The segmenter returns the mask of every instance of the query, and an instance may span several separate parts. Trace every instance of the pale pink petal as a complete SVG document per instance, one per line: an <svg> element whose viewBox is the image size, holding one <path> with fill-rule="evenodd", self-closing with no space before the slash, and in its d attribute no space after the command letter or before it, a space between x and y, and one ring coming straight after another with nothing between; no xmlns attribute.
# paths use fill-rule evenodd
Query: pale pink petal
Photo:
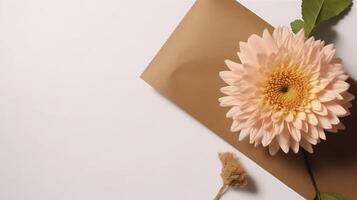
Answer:
<svg viewBox="0 0 357 200"><path fill-rule="evenodd" d="M243 121L233 120L233 122L230 129L232 133L233 132L237 132L240 131L243 127L244 126L244 122Z"/></svg>
<svg viewBox="0 0 357 200"><path fill-rule="evenodd" d="M332 103L333 104L328 104L326 105L327 109L333 113L338 116L344 116L348 113L347 110L345 110L342 106L338 104Z"/></svg>
<svg viewBox="0 0 357 200"><path fill-rule="evenodd" d="M332 85L332 89L337 92L340 93L347 91L349 89L350 85L344 81L337 81Z"/></svg>
<svg viewBox="0 0 357 200"><path fill-rule="evenodd" d="M292 123L293 124L295 128L299 130L302 129L302 121L296 118Z"/></svg>
<svg viewBox="0 0 357 200"><path fill-rule="evenodd" d="M328 115L328 111L326 107L323 105L321 105L321 110L320 111L314 110L312 111L315 113L321 116L325 116Z"/></svg>
<svg viewBox="0 0 357 200"><path fill-rule="evenodd" d="M296 131L294 130L296 130L292 124L288 123L286 125L289 135L296 141L298 141L298 136Z"/></svg>
<svg viewBox="0 0 357 200"><path fill-rule="evenodd" d="M298 112L297 115L297 119L301 120L303 120L301 121L306 120L306 113L304 112Z"/></svg>
<svg viewBox="0 0 357 200"><path fill-rule="evenodd" d="M269 145L269 151L270 155L274 155L279 151L280 147L278 142L276 141L278 140L273 140Z"/></svg>
<svg viewBox="0 0 357 200"><path fill-rule="evenodd" d="M290 137L288 133L288 131L286 128L285 131L284 131L279 135L277 137L278 142L280 146L283 151L283 152L288 153L289 151L289 142L290 138L289 140Z"/></svg>
<svg viewBox="0 0 357 200"><path fill-rule="evenodd" d="M227 112L226 116L227 118L231 118L235 115L237 115L241 114L241 112L238 106L234 106Z"/></svg>
<svg viewBox="0 0 357 200"><path fill-rule="evenodd" d="M291 149L292 149L295 154L298 153L299 149L299 142L293 141L291 141L290 144Z"/></svg>
<svg viewBox="0 0 357 200"><path fill-rule="evenodd" d="M290 122L292 122L294 118L293 114L290 112L286 115L285 120L285 121Z"/></svg>
<svg viewBox="0 0 357 200"><path fill-rule="evenodd" d="M308 123L315 126L318 125L318 121L315 115L316 114L310 113L307 114L307 119Z"/></svg>
<svg viewBox="0 0 357 200"><path fill-rule="evenodd" d="M329 120L332 125L335 125L340 123L340 120L339 119L334 113L330 112L327 117L328 117Z"/></svg>
<svg viewBox="0 0 357 200"><path fill-rule="evenodd" d="M301 140L300 145L300 146L306 150L307 152L312 153L313 153L313 149L311 144L307 141L305 140Z"/></svg>
<svg viewBox="0 0 357 200"><path fill-rule="evenodd" d="M239 134L239 141L241 141L247 137L250 133L248 130L250 129L242 129L240 133Z"/></svg>
<svg viewBox="0 0 357 200"><path fill-rule="evenodd" d="M227 96L219 98L220 106L225 107L233 106L238 105L239 105L239 103L235 97L231 96Z"/></svg>
<svg viewBox="0 0 357 200"><path fill-rule="evenodd" d="M219 74L223 81L227 83L229 85L234 85L240 81L241 77L240 75L235 74L230 71L223 71L219 73Z"/></svg>
<svg viewBox="0 0 357 200"><path fill-rule="evenodd" d="M304 132L308 132L309 128L308 129L309 126L307 122L306 121L302 121L302 125L301 130Z"/></svg>
<svg viewBox="0 0 357 200"><path fill-rule="evenodd" d="M242 65L233 61L227 59L226 61L225 59L225 63L230 70L234 72L240 73L244 73L244 69Z"/></svg>
<svg viewBox="0 0 357 200"><path fill-rule="evenodd" d="M302 137L308 142L314 145L318 144L317 143L317 139L315 139L309 135L307 134L302 135Z"/></svg>
<svg viewBox="0 0 357 200"><path fill-rule="evenodd" d="M345 102L349 102L355 99L354 95L352 95L352 94L348 92L345 92L340 95L342 95L344 100L342 101Z"/></svg>
<svg viewBox="0 0 357 200"><path fill-rule="evenodd" d="M324 130L320 128L318 128L318 131L320 139L326 140L326 136Z"/></svg>
<svg viewBox="0 0 357 200"><path fill-rule="evenodd" d="M323 91L323 92L319 94L318 98L320 102L328 102L333 100L336 99L336 96L334 92L326 90Z"/></svg>
<svg viewBox="0 0 357 200"><path fill-rule="evenodd" d="M315 126L310 125L309 128L312 138L317 139L319 138L319 132L317 127Z"/></svg>
<svg viewBox="0 0 357 200"><path fill-rule="evenodd" d="M230 95L231 96L239 94L240 92L239 88L238 88L235 86L225 86L227 87L222 87L220 90L221 92L227 95Z"/></svg>
<svg viewBox="0 0 357 200"><path fill-rule="evenodd" d="M331 129L332 127L332 125L330 121L327 117L319 116L318 118L319 126L322 128L327 129Z"/></svg>
<svg viewBox="0 0 357 200"><path fill-rule="evenodd" d="M322 111L322 106L320 102L321 101L316 100L312 100L314 101L311 101L311 103L313 111Z"/></svg>

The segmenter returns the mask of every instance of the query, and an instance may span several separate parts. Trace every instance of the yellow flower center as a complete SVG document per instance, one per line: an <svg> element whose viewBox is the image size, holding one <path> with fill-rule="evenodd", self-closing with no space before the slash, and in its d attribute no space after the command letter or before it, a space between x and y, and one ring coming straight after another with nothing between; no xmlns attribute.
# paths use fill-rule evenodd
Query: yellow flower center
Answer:
<svg viewBox="0 0 357 200"><path fill-rule="evenodd" d="M292 68L278 68L267 75L262 85L262 93L266 102L276 111L282 111L287 112L297 110L306 104L308 100L310 87L308 76L302 71L298 69Z"/></svg>

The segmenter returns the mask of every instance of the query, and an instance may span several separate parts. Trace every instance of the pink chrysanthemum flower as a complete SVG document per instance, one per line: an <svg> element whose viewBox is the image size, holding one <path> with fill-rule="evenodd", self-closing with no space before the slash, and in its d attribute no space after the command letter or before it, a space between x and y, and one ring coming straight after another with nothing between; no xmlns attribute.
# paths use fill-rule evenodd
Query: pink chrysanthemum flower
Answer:
<svg viewBox="0 0 357 200"><path fill-rule="evenodd" d="M313 38L305 39L303 30L296 34L292 33L288 28L278 27L271 35L266 29L261 37L252 34L246 43L241 42L238 54L241 64L229 60L225 61L230 71L220 72L220 77L229 85L220 89L226 96L219 99L221 106L231 107L226 116L233 119L231 132L239 132L239 141L249 136L251 144L269 146L270 155L276 154L280 148L286 153L291 149L297 154L300 146L312 154L312 146L325 139L325 131L334 132L345 128L338 118L349 114L348 109L353 105L349 102L355 97L347 92L349 85L346 81L348 77L344 71L340 59L336 57L333 45L324 46L324 42Z"/></svg>

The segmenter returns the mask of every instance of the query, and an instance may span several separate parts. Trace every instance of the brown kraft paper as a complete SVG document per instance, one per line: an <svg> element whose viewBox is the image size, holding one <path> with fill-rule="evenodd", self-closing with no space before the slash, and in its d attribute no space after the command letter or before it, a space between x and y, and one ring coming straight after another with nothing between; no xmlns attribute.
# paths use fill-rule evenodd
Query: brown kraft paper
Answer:
<svg viewBox="0 0 357 200"><path fill-rule="evenodd" d="M225 85L218 75L219 71L227 70L224 64L224 59L230 59L239 62L236 52L239 51L239 41L246 41L251 34L261 35L264 29L272 31L273 27L234 0L198 0L194 5L144 72L140 77L160 93L195 118L213 132L236 148L255 162L305 198L313 200L315 193L310 178L306 170L302 154L285 154L280 152L275 156L270 156L267 149L260 147L256 148L251 145L248 140L238 141L238 134L230 132L231 120L225 117L228 108L219 107L218 98L223 96L218 89ZM310 155L310 159L314 175L320 190L326 192L335 192L340 194L346 199L354 199L357 195L357 143L357 135L354 131L353 116L344 121L348 130L340 133L327 133L327 140L314 147L315 153ZM356 83L352 81L352 93L356 96ZM356 105L351 112L356 113ZM279 200L279 194L275 195Z"/></svg>

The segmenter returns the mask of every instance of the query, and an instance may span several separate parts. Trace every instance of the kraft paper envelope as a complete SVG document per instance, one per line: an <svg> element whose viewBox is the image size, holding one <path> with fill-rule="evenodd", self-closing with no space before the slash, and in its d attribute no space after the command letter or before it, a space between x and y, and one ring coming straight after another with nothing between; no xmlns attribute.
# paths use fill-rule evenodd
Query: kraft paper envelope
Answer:
<svg viewBox="0 0 357 200"><path fill-rule="evenodd" d="M236 53L239 49L239 41L245 41L253 33L261 35L265 28L272 30L272 26L234 0L198 0L187 14L142 75L143 79L160 93L180 107L223 139L235 147L266 170L304 197L310 199L314 198L314 189L304 165L304 161L301 154L286 154L280 153L275 156L270 156L267 150L261 147L255 148L246 140L239 142L237 133L230 133L231 119L227 119L225 115L228 109L219 107L218 98L223 96L218 90L225 85L218 75L219 71L226 70L223 60L228 59L239 61ZM350 116L345 123L348 130L339 134L327 133L328 140L317 145L314 154L310 155L310 159L315 177L321 191L341 193L346 199L357 199L357 143L356 125L352 125L354 116ZM353 81L352 93L356 96L356 85ZM353 113L357 113L354 105ZM200 146L199 140L196 147ZM278 199L280 194L276 194Z"/></svg>

